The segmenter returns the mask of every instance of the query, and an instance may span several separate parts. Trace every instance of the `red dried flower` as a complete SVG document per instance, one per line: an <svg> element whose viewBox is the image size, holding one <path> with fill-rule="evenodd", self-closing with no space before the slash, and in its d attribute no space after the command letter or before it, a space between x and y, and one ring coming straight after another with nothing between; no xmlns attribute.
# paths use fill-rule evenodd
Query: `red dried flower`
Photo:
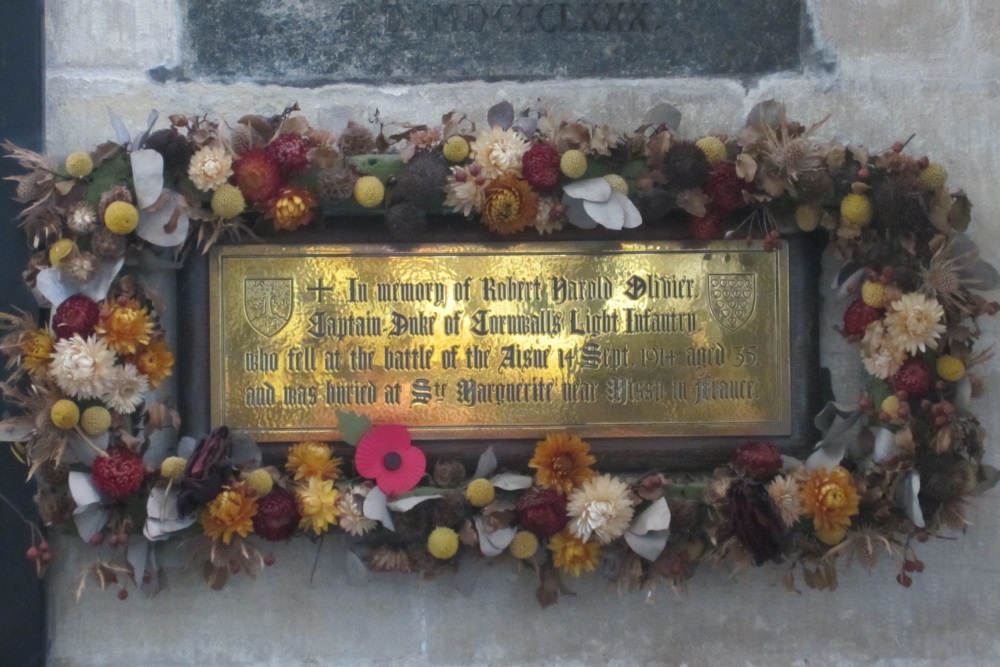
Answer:
<svg viewBox="0 0 1000 667"><path fill-rule="evenodd" d="M141 457L126 447L115 447L107 449L107 456L98 456L92 465L92 474L95 485L103 492L117 500L125 498L138 490L144 481L146 474L146 470Z"/></svg>
<svg viewBox="0 0 1000 667"><path fill-rule="evenodd" d="M746 207L746 202L743 196L743 192L749 185L737 175L735 163L723 161L717 164L709 175L705 188L705 192L712 200L714 206L727 213L731 213Z"/></svg>
<svg viewBox="0 0 1000 667"><path fill-rule="evenodd" d="M355 455L355 465L359 474L364 477L374 479L379 489L388 495L395 495L406 492L414 488L423 476L426 468L426 459L423 451L412 445L408 429L399 425L383 425L370 429L358 442Z"/></svg>
<svg viewBox="0 0 1000 667"><path fill-rule="evenodd" d="M518 519L522 527L540 537L547 538L559 533L567 523L567 500L561 493L552 489L546 489L532 488L523 495L517 503L515 510Z"/></svg>
<svg viewBox="0 0 1000 667"><path fill-rule="evenodd" d="M730 486L727 492L727 501L735 535L740 542L752 555L756 565L760 565L779 556L785 547L788 531L776 504L764 487L741 480L736 480Z"/></svg>
<svg viewBox="0 0 1000 667"><path fill-rule="evenodd" d="M560 182L560 156L557 150L549 144L540 141L533 144L525 153L522 158L522 174L525 180L530 184L533 189L544 192L551 190Z"/></svg>
<svg viewBox="0 0 1000 667"><path fill-rule="evenodd" d="M279 165L264 149L252 149L246 152L233 163L234 180L246 199L251 202L258 203L265 202L273 197L281 184L281 179Z"/></svg>
<svg viewBox="0 0 1000 667"><path fill-rule="evenodd" d="M306 170L309 166L308 153L311 147L311 141L299 134L290 133L280 135L268 144L265 149L266 153L275 161L286 176L296 175Z"/></svg>
<svg viewBox="0 0 1000 667"><path fill-rule="evenodd" d="M257 513L253 518L254 532L269 541L282 541L290 538L298 528L301 518L296 497L286 493L273 493L258 499L257 504Z"/></svg>
<svg viewBox="0 0 1000 667"><path fill-rule="evenodd" d="M766 480L772 478L780 469L782 465L781 455L778 449L771 443L760 441L751 441L740 445L735 452L733 462L734 467L751 477L760 480Z"/></svg>
<svg viewBox="0 0 1000 667"><path fill-rule="evenodd" d="M890 379L890 383L895 391L905 391L909 398L919 398L925 395L932 387L934 380L934 375L929 364L919 357L909 357L900 368Z"/></svg>
<svg viewBox="0 0 1000 667"><path fill-rule="evenodd" d="M879 309L866 305L863 300L859 299L850 305L846 310L844 314L844 335L853 338L862 338L867 328L871 323L881 319L883 312Z"/></svg>
<svg viewBox="0 0 1000 667"><path fill-rule="evenodd" d="M725 235L725 225L721 215L718 212L710 211L703 217L691 219L690 231L692 238L702 241L706 241L722 239Z"/></svg>
<svg viewBox="0 0 1000 667"><path fill-rule="evenodd" d="M78 294L69 297L59 305L53 318L53 330L58 339L69 338L76 334L84 338L93 334L100 317L100 308L96 302L83 295Z"/></svg>

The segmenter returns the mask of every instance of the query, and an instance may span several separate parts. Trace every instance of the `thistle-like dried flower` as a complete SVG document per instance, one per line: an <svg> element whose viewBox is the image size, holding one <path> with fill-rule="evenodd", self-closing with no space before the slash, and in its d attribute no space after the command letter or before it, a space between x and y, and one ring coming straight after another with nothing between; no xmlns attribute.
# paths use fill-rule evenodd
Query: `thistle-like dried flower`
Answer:
<svg viewBox="0 0 1000 667"><path fill-rule="evenodd" d="M335 203L346 200L352 197L354 188L358 177L354 171L342 165L338 165L330 168L321 170L317 177L317 193L322 202L329 203Z"/></svg>
<svg viewBox="0 0 1000 667"><path fill-rule="evenodd" d="M79 284L84 284L89 282L94 276L96 272L96 257L89 252L81 251L77 251L62 260L61 265L62 272L75 282Z"/></svg>
<svg viewBox="0 0 1000 667"><path fill-rule="evenodd" d="M94 231L91 237L91 250L95 256L108 260L115 260L125 255L126 241L124 236L112 232L103 226Z"/></svg>
<svg viewBox="0 0 1000 667"><path fill-rule="evenodd" d="M120 201L128 203L132 203L133 199L129 188L123 185L116 185L103 193L99 201L98 208L98 219L103 221L107 207L113 202Z"/></svg>
<svg viewBox="0 0 1000 667"><path fill-rule="evenodd" d="M411 572L411 561L405 550L401 548L389 545L382 545L371 553L366 560L368 565L371 570L379 572Z"/></svg>
<svg viewBox="0 0 1000 667"><path fill-rule="evenodd" d="M77 234L85 234L94 230L97 222L97 210L87 202L79 202L70 209L66 218L67 227L73 232Z"/></svg>
<svg viewBox="0 0 1000 667"><path fill-rule="evenodd" d="M349 121L348 126L340 136L337 141L337 147L344 156L355 156L373 152L375 149L375 141L373 133L367 128L352 121Z"/></svg>
<svg viewBox="0 0 1000 667"><path fill-rule="evenodd" d="M28 215L22 225L34 248L39 248L61 237L62 233L62 225L58 215L50 209L43 209L34 211Z"/></svg>
<svg viewBox="0 0 1000 667"><path fill-rule="evenodd" d="M432 474L432 479L435 485L442 487L449 488L457 487L465 481L467 474L465 467L460 461L454 460L440 460L435 463Z"/></svg>

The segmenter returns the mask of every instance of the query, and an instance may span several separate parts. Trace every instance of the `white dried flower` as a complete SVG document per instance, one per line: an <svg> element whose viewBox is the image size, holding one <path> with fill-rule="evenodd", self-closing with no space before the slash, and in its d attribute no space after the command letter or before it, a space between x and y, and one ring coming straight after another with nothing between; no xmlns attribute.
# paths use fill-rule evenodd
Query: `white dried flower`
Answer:
<svg viewBox="0 0 1000 667"><path fill-rule="evenodd" d="M111 409L124 415L130 414L143 402L143 395L149 388L147 377L139 372L133 364L125 364L115 367L108 382L108 390L100 397Z"/></svg>
<svg viewBox="0 0 1000 667"><path fill-rule="evenodd" d="M209 191L226 182L233 174L231 157L222 146L205 146L195 153L189 164L188 175L195 186L202 191Z"/></svg>
<svg viewBox="0 0 1000 667"><path fill-rule="evenodd" d="M103 340L95 336L91 336L85 339L78 334L56 342L48 372L62 392L70 396L80 399L89 399L100 398L108 389L114 368L115 355Z"/></svg>
<svg viewBox="0 0 1000 667"><path fill-rule="evenodd" d="M484 176L489 180L494 179L504 174L513 172L520 174L522 166L522 159L529 146L522 136L514 129L503 129L497 126L493 126L481 133L471 145L472 155L476 163L482 168Z"/></svg>
<svg viewBox="0 0 1000 667"><path fill-rule="evenodd" d="M602 475L586 481L570 495L567 505L567 513L571 518L568 529L585 543L593 534L601 544L606 544L624 534L630 524L634 514L629 486L623 481L610 475Z"/></svg>
<svg viewBox="0 0 1000 667"><path fill-rule="evenodd" d="M361 536L377 527L378 522L363 516L363 502L371 490L371 486L363 485L355 485L339 496L337 503L337 509L339 513L339 527L350 535Z"/></svg>
<svg viewBox="0 0 1000 667"><path fill-rule="evenodd" d="M920 293L906 293L899 299L891 303L891 307L885 318L885 323L888 334L893 339L895 346L905 350L911 354L916 354L925 350L927 346L934 345L936 341L946 329L942 321L944 317L944 310L939 302Z"/></svg>

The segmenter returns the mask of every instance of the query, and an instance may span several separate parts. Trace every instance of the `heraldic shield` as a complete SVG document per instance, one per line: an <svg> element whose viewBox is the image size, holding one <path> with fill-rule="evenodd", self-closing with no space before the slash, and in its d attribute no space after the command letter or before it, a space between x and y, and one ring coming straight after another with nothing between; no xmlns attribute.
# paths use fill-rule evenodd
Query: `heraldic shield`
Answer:
<svg viewBox="0 0 1000 667"><path fill-rule="evenodd" d="M244 283L244 301L245 313L249 324L257 332L268 337L273 336L283 329L291 319L293 299L293 280L289 279L246 279Z"/></svg>
<svg viewBox="0 0 1000 667"><path fill-rule="evenodd" d="M751 318L755 309L756 291L756 275L751 273L717 274L709 273L708 277L711 312L719 323L730 332L735 332L744 326Z"/></svg>

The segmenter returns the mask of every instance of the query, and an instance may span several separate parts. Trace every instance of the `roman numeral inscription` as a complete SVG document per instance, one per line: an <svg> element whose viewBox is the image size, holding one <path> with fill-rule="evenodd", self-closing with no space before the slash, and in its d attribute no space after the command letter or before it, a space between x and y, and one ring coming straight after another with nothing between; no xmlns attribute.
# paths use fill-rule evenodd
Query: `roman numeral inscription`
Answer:
<svg viewBox="0 0 1000 667"><path fill-rule="evenodd" d="M247 0L185 0L185 75L208 80L242 80L307 86L337 82L416 83L474 80L604 77L631 78L709 75L749 76L800 68L803 44L810 41L802 0L662 0L646 2L542 2L407 0L356 2Z"/></svg>

